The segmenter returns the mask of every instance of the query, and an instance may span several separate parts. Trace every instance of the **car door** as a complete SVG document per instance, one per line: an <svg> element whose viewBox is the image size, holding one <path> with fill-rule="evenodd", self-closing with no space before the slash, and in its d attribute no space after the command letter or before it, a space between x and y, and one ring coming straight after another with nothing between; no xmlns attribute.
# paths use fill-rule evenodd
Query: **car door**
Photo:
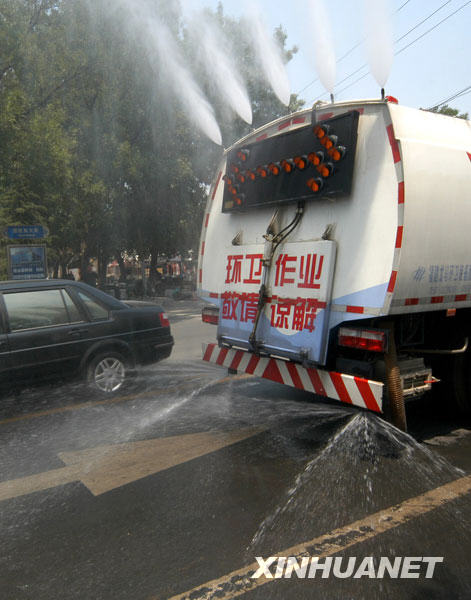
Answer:
<svg viewBox="0 0 471 600"><path fill-rule="evenodd" d="M3 295L6 312L8 331L7 337L10 351L10 373L12 380L22 384L42 379L67 375L72 369L70 358L70 350L81 334L76 332L78 324L84 322L83 316L62 287L31 290L14 290Z"/></svg>
<svg viewBox="0 0 471 600"><path fill-rule="evenodd" d="M81 346L83 355L92 349L96 350L104 343L111 340L127 345L131 341L132 333L129 329L120 319L116 319L114 312L111 307L106 305L100 298L84 289L85 286L71 286L70 291L75 303L79 305L86 316L87 320L87 333L82 337Z"/></svg>
<svg viewBox="0 0 471 600"><path fill-rule="evenodd" d="M10 354L6 329L5 321L3 313L3 303L0 297L0 388L6 389L9 385L10 359Z"/></svg>

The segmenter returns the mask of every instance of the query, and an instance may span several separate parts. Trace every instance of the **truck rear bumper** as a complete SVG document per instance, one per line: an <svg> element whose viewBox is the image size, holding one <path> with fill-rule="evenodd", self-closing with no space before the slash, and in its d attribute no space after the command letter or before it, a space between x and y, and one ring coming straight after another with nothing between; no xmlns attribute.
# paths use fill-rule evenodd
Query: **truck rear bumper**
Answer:
<svg viewBox="0 0 471 600"><path fill-rule="evenodd" d="M239 373L248 373L286 385L304 390L348 404L371 410L375 412L383 412L383 383L369 380L359 377L307 367L295 362L280 359L261 356L245 351L221 347L214 343L209 344L203 343L203 360L226 367Z"/></svg>

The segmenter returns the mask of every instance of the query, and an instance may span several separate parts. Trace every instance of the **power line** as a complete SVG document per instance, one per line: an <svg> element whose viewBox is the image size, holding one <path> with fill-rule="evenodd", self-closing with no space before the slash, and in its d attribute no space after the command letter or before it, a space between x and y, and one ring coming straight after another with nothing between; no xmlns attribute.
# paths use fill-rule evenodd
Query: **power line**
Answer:
<svg viewBox="0 0 471 600"><path fill-rule="evenodd" d="M435 29L444 22L446 21L457 13L471 3L471 0L470 0L464 4L452 13L440 21L431 28L422 34L417 38L399 50L395 55L399 54L406 49L416 42Z"/></svg>
<svg viewBox="0 0 471 600"><path fill-rule="evenodd" d="M430 110L437 109L441 106L457 98L467 94L471 92L471 85L470 85L446 99L442 101L427 109L425 110Z"/></svg>
<svg viewBox="0 0 471 600"><path fill-rule="evenodd" d="M432 27L405 46L394 53L395 56L401 53L408 48L427 35L439 26L464 8L468 5L471 4L471 0L469 0L457 9L446 17L437 23ZM368 75L366 72L365 74L347 86L340 90L335 93L340 93L344 91ZM362 69L369 65L365 64L358 69L349 75L336 85L338 85L348 79ZM313 101L317 100L325 95L325 93L320 96ZM437 12L441 7L433 12L431 16ZM449 3L449 0L442 5L443 6Z"/></svg>

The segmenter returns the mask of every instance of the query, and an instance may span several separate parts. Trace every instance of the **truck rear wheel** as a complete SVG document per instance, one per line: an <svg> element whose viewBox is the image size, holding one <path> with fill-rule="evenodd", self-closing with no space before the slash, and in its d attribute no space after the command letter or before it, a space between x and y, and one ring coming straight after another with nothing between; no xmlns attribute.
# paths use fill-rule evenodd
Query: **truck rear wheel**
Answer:
<svg viewBox="0 0 471 600"><path fill-rule="evenodd" d="M452 380L450 386L454 403L459 412L467 415L471 415L471 355L468 349L465 353L457 355L453 357L451 372Z"/></svg>

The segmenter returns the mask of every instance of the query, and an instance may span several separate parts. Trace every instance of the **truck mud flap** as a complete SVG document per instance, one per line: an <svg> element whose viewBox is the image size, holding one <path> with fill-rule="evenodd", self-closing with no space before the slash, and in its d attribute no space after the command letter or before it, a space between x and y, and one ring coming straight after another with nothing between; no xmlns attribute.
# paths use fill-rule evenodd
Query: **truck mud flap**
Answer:
<svg viewBox="0 0 471 600"><path fill-rule="evenodd" d="M203 360L226 367L239 373L249 373L279 383L304 390L348 404L353 405L376 412L382 412L383 400L383 383L369 380L360 377L307 367L292 361L260 356L241 350L230 349L226 347L220 347L214 343L203 344Z"/></svg>

